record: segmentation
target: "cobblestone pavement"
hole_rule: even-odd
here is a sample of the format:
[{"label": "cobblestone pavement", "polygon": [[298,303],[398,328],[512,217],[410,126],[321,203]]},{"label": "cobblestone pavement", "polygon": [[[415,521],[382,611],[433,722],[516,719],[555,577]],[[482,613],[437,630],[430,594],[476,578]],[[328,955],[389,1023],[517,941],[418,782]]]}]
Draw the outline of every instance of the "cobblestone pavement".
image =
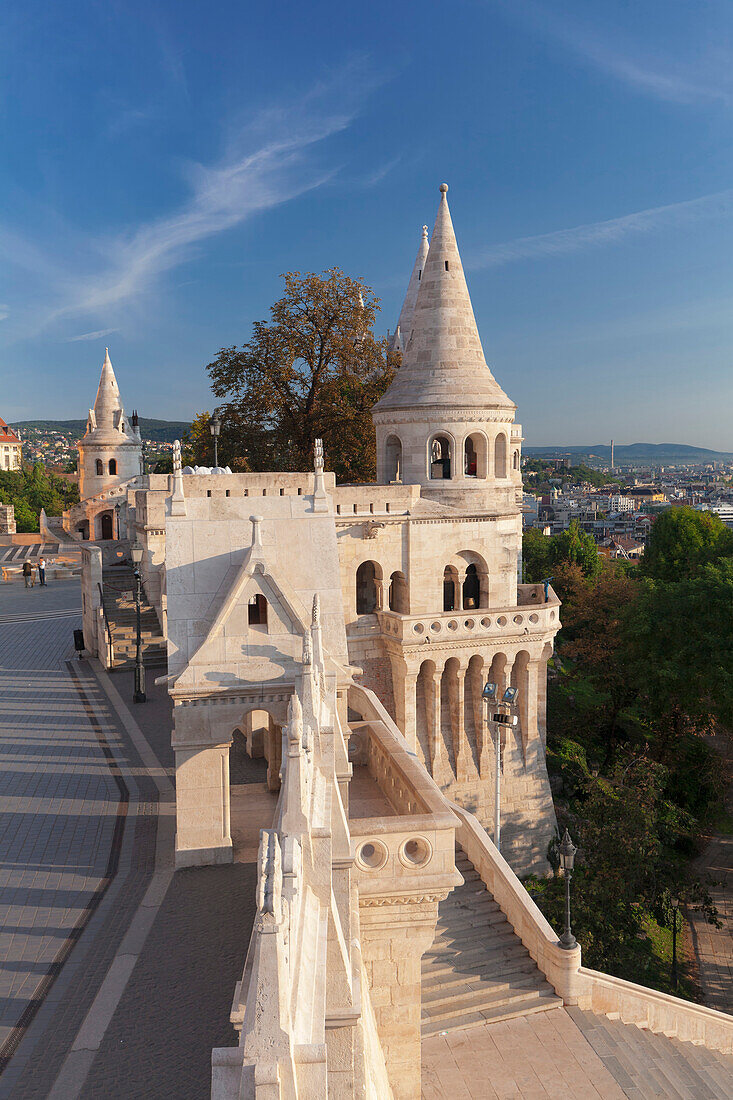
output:
[{"label": "cobblestone pavement", "polygon": [[0,752],[6,767],[0,770],[0,973],[4,984],[0,1006],[9,1062],[0,1077],[0,1100],[55,1100],[160,1097],[203,1098],[209,1096],[211,1047],[237,1041],[228,1019],[234,985],[241,975],[254,914],[256,867],[247,857],[233,866],[160,874],[160,865],[172,860],[172,806],[157,789],[172,776],[171,715],[167,690],[148,679],[148,703],[125,709],[132,695],[132,675],[95,673],[92,662],[71,660],[71,632],[78,624],[79,584],[77,580],[26,590],[16,585],[0,588]]}]

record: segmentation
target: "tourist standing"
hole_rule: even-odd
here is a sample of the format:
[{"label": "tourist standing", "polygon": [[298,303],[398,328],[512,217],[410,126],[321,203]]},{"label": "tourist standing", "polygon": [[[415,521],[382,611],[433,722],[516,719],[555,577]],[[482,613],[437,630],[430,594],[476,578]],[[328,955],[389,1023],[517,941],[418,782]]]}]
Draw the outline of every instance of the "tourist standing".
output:
[{"label": "tourist standing", "polygon": [[32,573],[32,569],[31,565],[29,561],[25,561],[23,565],[22,573],[24,578],[25,588],[32,587],[33,582]]},{"label": "tourist standing", "polygon": [[42,586],[46,586],[45,572],[46,568],[46,561],[44,557],[40,557],[38,564],[38,572],[40,584]]}]

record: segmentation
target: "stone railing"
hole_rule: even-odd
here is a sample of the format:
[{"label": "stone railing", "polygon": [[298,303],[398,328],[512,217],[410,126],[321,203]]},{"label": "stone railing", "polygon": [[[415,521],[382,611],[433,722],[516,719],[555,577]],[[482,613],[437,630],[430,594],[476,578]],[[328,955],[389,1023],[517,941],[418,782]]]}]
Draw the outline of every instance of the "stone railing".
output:
[{"label": "stone railing", "polygon": [[436,785],[404,740],[376,696],[360,685],[354,684],[349,688],[349,704],[363,718],[352,737],[352,759],[363,762],[371,778],[394,810],[394,816],[350,817],[350,831],[360,899],[411,894],[446,894],[462,881],[455,867],[455,832],[458,822]]},{"label": "stone railing", "polygon": [[332,493],[337,520],[356,517],[367,518],[371,515],[384,516],[388,515],[403,516],[413,508],[420,496],[420,486],[397,484],[389,485],[338,485]]},{"label": "stone railing", "polygon": [[[353,694],[353,707],[371,721],[363,723],[369,730],[370,743],[368,754],[370,771],[395,808],[422,812],[429,807],[431,818],[437,820],[448,811],[458,822],[456,838],[521,941],[564,1003],[620,1018],[625,1022],[726,1053],[733,1053],[733,1016],[582,967],[580,946],[568,951],[562,948],[554,930],[473,814],[447,800],[408,747],[396,726],[372,691],[360,687]],[[369,831],[370,842],[383,840],[390,859],[399,858],[399,845],[410,830],[399,831],[401,826],[417,824],[419,819],[398,817],[379,819]],[[359,836],[366,822],[358,822]],[[352,838],[357,835],[352,825]]]},{"label": "stone railing", "polygon": [[559,611],[559,602],[552,592],[551,602],[534,604],[527,602],[514,607],[443,612],[431,615],[405,615],[390,611],[378,611],[381,632],[406,644],[417,644],[426,641],[443,641],[455,638],[466,638],[478,635],[500,635],[503,639],[514,634],[520,636],[543,634],[553,627],[557,627]]},{"label": "stone railing", "polygon": [[242,977],[235,989],[231,1018],[240,1035],[238,1046],[213,1049],[211,1100],[295,1100],[306,1097],[339,1096],[391,1100],[392,1092],[371,1007],[358,938],[355,892],[351,884],[351,842],[338,779],[347,774],[346,747],[336,711],[335,679],[326,679],[316,603],[312,627],[304,642],[303,661],[291,700],[282,745],[281,786],[273,829],[261,831],[255,921]]}]

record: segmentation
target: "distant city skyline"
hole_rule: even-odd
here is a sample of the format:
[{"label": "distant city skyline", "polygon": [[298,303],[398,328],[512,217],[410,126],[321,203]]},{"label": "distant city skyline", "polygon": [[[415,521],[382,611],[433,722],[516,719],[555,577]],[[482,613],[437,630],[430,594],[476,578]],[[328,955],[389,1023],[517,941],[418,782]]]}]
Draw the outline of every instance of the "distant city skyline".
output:
[{"label": "distant city skyline", "polygon": [[107,6],[72,0],[60,10],[36,0],[10,0],[0,17],[3,171],[0,177],[0,414],[8,421],[82,418],[93,400],[107,344],[126,406],[147,417],[186,421],[213,404],[205,368],[222,346],[243,343],[281,291],[281,272],[339,267],[371,284],[383,302],[377,330],[394,329],[424,222],[432,229],[440,181],[448,181],[453,217],[487,359],[500,384],[517,404],[527,446],[551,446],[670,442],[733,452],[733,309],[733,157],[729,137],[733,100],[732,11],[724,2],[664,4],[642,0],[632,10],[618,0],[466,0],[389,5],[379,0],[362,11],[325,2],[249,10],[226,0],[205,10],[193,2]]}]

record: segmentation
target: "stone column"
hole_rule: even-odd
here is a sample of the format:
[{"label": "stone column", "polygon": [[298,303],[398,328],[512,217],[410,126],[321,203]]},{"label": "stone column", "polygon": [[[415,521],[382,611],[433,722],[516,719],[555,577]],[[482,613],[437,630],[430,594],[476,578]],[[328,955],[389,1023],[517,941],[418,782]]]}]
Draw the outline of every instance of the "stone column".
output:
[{"label": "stone column", "polygon": [[389,601],[390,578],[386,577],[381,580],[381,582],[377,582],[377,606],[378,610],[389,611]]},{"label": "stone column", "polygon": [[195,866],[232,862],[232,842],[230,833],[229,744],[176,746],[174,742],[176,770],[176,867]]},{"label": "stone column", "polygon": [[430,705],[429,721],[431,744],[431,766],[433,778],[438,782],[442,780],[446,765],[444,747],[441,726],[441,715],[442,707],[441,690],[442,668],[436,666],[431,678],[430,689]]},{"label": "stone column", "polygon": [[397,725],[403,733],[411,750],[417,752],[417,724],[416,701],[416,687],[418,674],[417,670],[409,668],[405,660],[396,654],[390,654],[390,663],[392,672],[393,692],[395,703],[395,717]]},{"label": "stone column", "polygon": [[267,737],[268,745],[267,760],[268,764],[267,773],[267,787],[269,791],[275,792],[280,789],[280,770],[282,758],[282,728],[274,723],[271,717],[269,720]]},{"label": "stone column", "polygon": [[384,1053],[388,1076],[395,1100],[421,1100],[421,958],[434,941],[439,899],[419,902],[418,895],[392,899],[390,903],[384,904],[385,899],[361,899],[360,910],[361,942],[380,1042]]},{"label": "stone column", "polygon": [[461,664],[456,671],[455,716],[454,724],[455,740],[456,778],[460,781],[466,781],[469,776],[469,764],[470,750],[468,744],[465,727],[465,685],[467,668]]}]

